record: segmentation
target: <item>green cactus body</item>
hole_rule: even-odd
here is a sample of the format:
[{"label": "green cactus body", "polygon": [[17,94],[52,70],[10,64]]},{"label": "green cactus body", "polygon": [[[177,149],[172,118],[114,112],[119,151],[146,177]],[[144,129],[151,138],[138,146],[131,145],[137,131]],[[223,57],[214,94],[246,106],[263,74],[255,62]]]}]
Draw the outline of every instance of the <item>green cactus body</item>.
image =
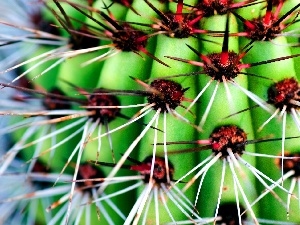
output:
[{"label": "green cactus body", "polygon": [[[239,127],[247,133],[248,140],[253,139],[253,135],[250,112],[247,112],[226,118],[230,114],[249,107],[247,96],[236,87],[227,81],[226,84],[229,90],[226,90],[225,83],[214,80],[200,98],[201,102],[206,103],[206,105],[202,104],[199,107],[200,120],[204,131],[199,135],[199,139],[207,140],[214,129],[220,126],[227,125],[234,125]],[[222,192],[221,198],[221,202],[236,202],[236,195],[234,190],[233,177],[228,162],[224,162],[226,166],[223,188],[221,191],[222,169],[222,163],[219,159],[208,171],[205,177],[200,193],[200,197],[198,203],[199,210],[203,216],[210,216],[214,215],[220,192]],[[238,177],[243,173],[240,183],[245,193],[250,193],[248,200],[250,203],[255,197],[255,179],[253,174],[245,168],[242,173],[235,168]],[[219,15],[204,19],[203,28],[207,28],[218,31],[224,30],[227,17]],[[206,55],[213,53],[222,53],[222,48],[223,38],[213,38],[209,40],[215,41],[219,44],[213,43],[203,42],[203,51]],[[229,50],[239,54],[240,49],[237,37],[230,37],[228,46]],[[248,84],[246,75],[240,74],[233,79],[237,84],[246,89]],[[229,30],[231,34],[237,32],[237,23],[235,17],[230,15]],[[199,75],[200,86],[203,88],[209,83],[212,78],[206,75]],[[213,153],[210,148],[205,152],[199,153],[200,163]],[[244,155],[240,156],[250,164],[255,165],[255,158]],[[210,101],[212,101],[214,93],[217,90],[216,94],[208,114],[206,110]],[[254,145],[245,146],[245,151],[254,152]],[[246,204],[242,196],[241,192],[239,192],[240,203],[246,207]],[[216,205],[206,204],[207,199],[216,203]],[[228,92],[230,93],[232,99],[228,99]],[[199,185],[200,177],[196,184]],[[204,120],[205,113],[207,117]],[[213,27],[208,24],[213,24]],[[215,88],[218,84],[218,89]],[[253,208],[254,212],[257,211]]]},{"label": "green cactus body", "polygon": [[[11,134],[15,143],[29,136],[16,158],[21,157],[23,161],[33,162],[36,156],[51,167],[54,172],[74,175],[82,162],[96,163],[104,173],[104,183],[82,202],[72,208],[67,209],[72,196],[66,195],[64,205],[52,210],[50,215],[54,216],[66,207],[65,217],[71,212],[69,220],[77,224],[174,224],[184,220],[188,223],[204,222],[200,219],[216,217],[216,207],[228,202],[236,202],[246,208],[248,219],[256,224],[263,223],[258,217],[278,222],[287,220],[285,203],[289,201],[287,191],[293,183],[288,178],[280,188],[281,171],[280,166],[281,158],[277,157],[275,165],[274,156],[289,152],[294,153],[299,151],[299,139],[287,137],[299,136],[300,132],[288,109],[287,116],[277,117],[264,124],[276,110],[268,99],[269,86],[288,78],[300,79],[300,57],[288,57],[299,53],[299,13],[298,0],[272,1],[271,21],[276,11],[279,19],[292,8],[296,8],[281,26],[292,23],[271,41],[251,41],[247,33],[243,32],[245,23],[255,18],[264,18],[265,11],[270,9],[266,1],[254,1],[248,6],[231,9],[223,15],[217,15],[217,8],[210,17],[205,17],[206,12],[196,8],[196,4],[205,3],[233,4],[229,1],[183,1],[143,0],[127,1],[99,0],[95,1],[67,0],[43,0],[47,6],[43,10],[43,16],[54,23],[66,39],[62,41],[68,51],[80,53],[66,58],[58,65],[47,71],[58,60],[69,54],[64,53],[30,71],[26,76],[36,89],[49,91],[54,87],[60,87],[69,97],[84,100],[82,104],[71,103],[71,109],[82,110],[85,118],[76,118],[65,121],[44,116],[42,120],[50,120],[42,123],[34,130],[34,123],[24,128],[18,128]],[[222,143],[213,142],[213,131],[232,125],[243,130],[246,140],[234,147],[244,149],[240,152],[235,152],[235,148],[227,148],[225,153],[214,149]],[[116,115],[113,119],[96,118],[98,108],[90,108],[90,98],[96,94],[116,97],[121,105],[115,105]],[[83,38],[82,33],[100,41],[92,47],[105,46],[89,53],[86,39],[83,48],[71,43],[75,36]],[[291,197],[289,220],[299,222],[298,208],[299,200]],[[154,176],[150,178],[149,168],[154,168],[154,172],[165,170],[168,159],[170,174],[160,180]],[[61,47],[40,45],[32,55],[26,57],[24,61],[53,49]],[[4,179],[5,173],[25,171],[13,168],[13,160],[7,168],[0,166],[1,175]],[[149,166],[149,162],[143,161],[154,154],[162,168]],[[34,67],[40,61],[36,60],[21,67],[22,72]],[[273,190],[252,206],[253,202],[266,191],[267,184]],[[299,98],[294,99],[295,114],[299,121]],[[78,124],[65,132],[50,136],[60,129],[67,128],[71,123]],[[231,62],[235,68],[220,74],[220,67],[226,67]],[[82,215],[71,215],[74,209],[86,207]],[[40,218],[31,218],[28,213],[28,220],[37,221],[43,224],[48,222]],[[5,43],[10,34],[2,34],[0,25],[0,38]],[[199,170],[204,172],[192,184],[192,178]],[[109,180],[137,176],[136,180],[129,178],[123,182]],[[0,205],[12,196],[0,195]],[[14,109],[7,108],[0,111],[3,115],[11,113]],[[111,205],[103,200],[104,192],[112,201]],[[14,117],[10,124],[16,124],[22,119]],[[190,26],[184,35],[180,33],[184,26]],[[30,38],[44,39],[34,32]],[[75,192],[79,186],[70,180]],[[96,204],[97,199],[103,204],[103,209]],[[175,19],[167,21],[172,12]],[[70,158],[76,148],[79,153]],[[0,164],[6,159],[1,154]],[[61,140],[67,142],[56,147]],[[175,86],[181,89],[168,91]],[[277,186],[265,177],[276,181]],[[28,135],[28,128],[35,132]],[[94,127],[93,133],[85,134]],[[173,29],[172,22],[179,25]],[[193,173],[185,175],[198,166]],[[10,133],[2,128],[1,133]],[[134,186],[131,191],[122,191]],[[213,63],[219,57],[219,64]],[[271,155],[266,158],[259,154]],[[193,18],[184,23],[185,18]],[[140,116],[139,120],[128,124]],[[119,129],[124,123],[129,125]],[[270,138],[277,138],[272,141],[266,141]],[[284,6],[279,10],[277,4]],[[260,101],[259,107],[253,107]],[[109,219],[103,216],[107,212]],[[62,196],[55,196],[55,201]],[[237,158],[239,166],[234,163]],[[121,217],[116,208],[122,212]],[[241,0],[233,2],[246,2]]]},{"label": "green cactus body", "polygon": [[[296,77],[295,72],[293,59],[290,59],[274,63],[258,66],[246,70],[251,73],[270,78],[276,82],[283,80],[281,79]],[[283,129],[283,118],[271,120],[260,132],[256,132],[256,138],[265,137],[272,135],[272,136],[281,138],[284,131],[286,137],[298,136],[299,132],[294,122],[288,113],[286,120],[286,125]],[[263,215],[267,218],[280,220],[284,220],[286,217],[286,213],[283,206],[279,206],[280,204],[273,196],[268,195],[259,202],[260,212]],[[291,55],[291,50],[287,47],[276,47],[273,43],[263,42],[257,42],[251,51],[255,51],[256,47],[260,49],[261,54],[255,57],[255,61],[260,61],[268,59],[272,59],[284,56]],[[268,158],[258,157],[257,162],[257,168],[259,168],[275,181],[280,177],[281,171],[275,164],[274,159]],[[267,95],[268,89],[274,82],[268,80],[251,77],[249,77],[250,82],[249,89],[257,95],[267,101]],[[261,153],[273,155],[281,155],[282,141],[256,144],[257,153]],[[255,119],[253,122],[254,129],[257,131],[262,125],[272,115],[261,109],[252,110],[252,115]],[[284,145],[287,150],[295,148],[297,145],[297,141],[293,140],[285,140]],[[283,36],[275,40],[275,41],[283,44],[287,42]],[[245,61],[254,61],[249,52],[249,55],[245,57]],[[287,199],[287,194],[285,193],[281,195],[283,199]],[[270,201],[275,205],[279,207],[271,207]],[[256,84],[257,79],[259,79],[259,85]],[[297,216],[292,218],[297,221]],[[259,187],[262,191],[265,188]]]}]

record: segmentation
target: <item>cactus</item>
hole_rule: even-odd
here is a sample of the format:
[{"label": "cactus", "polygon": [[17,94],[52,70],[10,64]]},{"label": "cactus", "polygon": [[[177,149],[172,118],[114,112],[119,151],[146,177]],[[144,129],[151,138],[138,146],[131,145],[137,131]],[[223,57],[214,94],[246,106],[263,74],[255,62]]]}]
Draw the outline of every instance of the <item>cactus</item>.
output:
[{"label": "cactus", "polygon": [[300,3],[296,0],[122,0],[13,0],[0,3],[0,19],[0,63],[2,102],[0,135],[11,142],[0,150],[0,176],[2,180],[0,187],[0,224],[228,224],[299,224],[300,196],[295,187],[299,182],[299,152],[300,124],[299,80],[300,54],[299,21]]}]

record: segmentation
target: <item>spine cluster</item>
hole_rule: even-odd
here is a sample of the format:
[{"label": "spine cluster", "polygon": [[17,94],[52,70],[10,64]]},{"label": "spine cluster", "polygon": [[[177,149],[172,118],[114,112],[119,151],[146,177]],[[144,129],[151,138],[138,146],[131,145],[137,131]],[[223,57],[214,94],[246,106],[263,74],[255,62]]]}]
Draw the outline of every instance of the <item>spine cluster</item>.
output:
[{"label": "spine cluster", "polygon": [[0,131],[2,146],[0,150],[0,224],[236,224],[300,224],[300,179],[299,175],[300,101],[300,26],[299,22],[300,4],[298,0],[129,0],[12,0],[0,2],[0,84],[1,88]]}]

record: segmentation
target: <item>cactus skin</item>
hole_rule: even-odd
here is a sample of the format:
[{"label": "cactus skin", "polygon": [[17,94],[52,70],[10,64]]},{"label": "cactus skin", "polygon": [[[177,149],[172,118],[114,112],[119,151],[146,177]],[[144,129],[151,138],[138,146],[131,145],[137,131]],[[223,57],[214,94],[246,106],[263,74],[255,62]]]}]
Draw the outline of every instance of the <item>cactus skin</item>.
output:
[{"label": "cactus skin", "polygon": [[[183,38],[172,38],[164,34],[155,34],[147,39],[146,50],[164,63],[159,62],[143,52],[121,52],[114,56],[99,62],[95,62],[85,67],[81,67],[81,63],[106,51],[104,50],[74,57],[32,82],[48,90],[55,86],[59,86],[70,96],[74,96],[75,91],[65,80],[90,92],[96,88],[137,91],[137,90],[150,91],[129,77],[133,77],[148,84],[155,79],[168,79],[173,80],[181,84],[183,88],[190,88],[183,93],[185,98],[193,100],[211,78],[204,74],[194,75],[188,74],[200,71],[201,67],[188,63],[178,62],[170,57],[201,62],[200,58],[191,49],[195,49],[204,55],[217,52],[221,52],[227,15],[213,15],[207,18],[201,18],[198,23],[203,30],[222,32],[219,34],[198,35],[201,39],[195,37]],[[281,137],[282,133],[281,121],[273,120],[260,132],[256,131],[270,115],[262,109],[250,109],[227,118],[231,114],[248,108],[254,104],[245,94],[231,84],[227,82],[232,98],[232,103],[228,102],[226,88],[220,83],[217,94],[203,126],[203,132],[199,132],[189,124],[179,120],[168,114],[165,132],[162,112],[158,124],[158,131],[152,128],[148,131],[130,154],[131,158],[141,160],[152,153],[155,131],[158,135],[158,143],[164,143],[163,130],[167,135],[167,142],[190,141],[197,139],[208,139],[213,129],[220,125],[233,124],[241,127],[247,132],[248,140],[263,138],[270,136]],[[74,19],[75,27],[79,27],[82,21],[93,30],[93,26],[99,27],[97,23],[86,17],[78,10],[67,4],[76,2],[78,8],[87,12],[108,27],[112,24],[106,23],[105,18],[98,13],[103,11],[122,25],[122,21],[137,22],[131,26],[144,31],[148,35],[155,30],[147,26],[143,26],[138,23],[150,24],[161,19],[143,0],[133,0],[132,7],[135,11],[116,3],[105,9],[103,2],[108,6],[115,1],[90,1],[95,10],[88,12],[91,8],[85,1],[71,0],[44,0],[49,6],[58,10],[55,2],[61,2],[70,18]],[[271,83],[289,77],[300,78],[300,63],[300,57],[248,68],[240,71],[270,78],[269,80],[241,74],[233,79],[237,83],[266,101],[267,90]],[[252,63],[300,53],[299,46],[288,46],[292,43],[299,42],[299,38],[281,36],[274,40],[277,44],[269,42],[252,42],[253,47],[242,59],[243,63]],[[200,193],[197,208],[201,217],[213,217],[220,187],[221,166],[216,165],[208,171]],[[125,151],[141,132],[146,125],[152,119],[155,112],[151,112],[141,120],[111,135],[115,155],[117,163]],[[286,211],[273,196],[269,194],[261,200],[253,209],[258,217],[278,221],[286,220]],[[184,154],[170,154],[169,159],[174,165],[175,170],[174,179],[179,178],[188,172],[191,168],[207,158],[209,150],[205,152]],[[187,113],[180,107],[175,111],[181,114],[193,124],[199,124],[211,99],[216,81],[213,81],[211,86],[205,91],[198,101],[191,109],[191,113]],[[250,41],[244,37],[239,37],[239,32],[242,32],[242,25],[233,14],[229,14],[230,21],[229,32],[229,50],[238,53],[243,52],[242,48]],[[274,180],[279,179],[281,175],[280,169],[275,165],[274,160],[261,157],[245,157],[248,162]],[[173,14],[179,5],[183,2],[183,12],[194,12],[193,6],[199,1],[166,1],[148,0],[158,9],[166,13],[170,10]],[[261,144],[247,145],[246,151],[276,155],[281,152],[281,141]],[[129,213],[141,189],[130,193],[130,201],[127,193],[117,197],[114,201],[125,215]],[[247,19],[256,18],[264,12],[266,4],[259,1],[259,4],[235,10],[236,13]],[[265,190],[260,183],[256,184],[253,174],[246,172],[247,180],[254,185],[252,189],[245,185],[244,189],[250,202],[254,201],[258,194]],[[236,200],[233,192],[232,175],[226,171],[225,186],[221,202],[231,202]],[[143,103],[147,101],[147,95],[135,96],[124,96],[120,94],[116,94],[123,106]],[[91,141],[85,146],[82,161],[95,160],[97,145],[97,141]],[[100,162],[113,163],[109,144],[107,137],[103,137]],[[286,137],[299,135],[299,131],[288,115],[287,122]],[[59,173],[69,155],[63,157],[61,153],[55,155],[57,161],[54,168]],[[297,200],[292,200],[290,221],[300,222],[300,218],[294,213],[297,209]],[[292,152],[298,147],[298,140],[285,140],[285,148]],[[197,181],[185,194],[193,203],[197,190]],[[299,2],[288,0],[283,5],[281,16]],[[118,118],[109,124],[110,130],[127,122],[125,118]],[[131,108],[120,110],[129,118],[134,116],[140,108]],[[154,202],[150,207],[147,219],[149,224],[155,222]],[[191,148],[191,145],[166,146],[169,151]],[[128,186],[124,185],[109,187],[107,193],[113,193]],[[33,78],[49,65],[30,72],[28,79]],[[160,215],[160,224],[170,222],[169,214]],[[164,154],[164,147],[158,144],[156,153],[160,156]],[[133,171],[122,170],[117,176],[133,175]],[[18,140],[24,131],[19,129],[12,137]],[[44,18],[55,18],[46,8]],[[77,142],[73,141],[64,146],[73,149]],[[299,23],[294,23],[288,30],[299,29]],[[176,220],[187,220],[185,215],[176,215]],[[111,167],[102,168],[106,176],[110,173]],[[180,211],[170,204],[170,211],[179,211],[173,214],[180,214]],[[48,47],[42,46],[38,51],[45,52]],[[43,145],[45,149],[52,145],[47,141]],[[27,161],[32,155],[27,153],[23,157]],[[120,224],[124,221],[116,218],[115,224]],[[279,194],[285,202],[287,194]],[[99,30],[94,30],[95,34],[105,29],[100,26]],[[111,43],[111,40],[101,40],[100,43]],[[36,146],[32,146],[26,152],[32,152]],[[184,101],[183,105],[188,106],[190,102]],[[64,138],[64,134],[58,136],[59,140]],[[69,36],[66,31],[62,31],[64,36]],[[179,188],[185,185],[178,183]],[[47,161],[47,157],[43,157],[43,161]],[[97,220],[90,224],[98,224]],[[22,69],[30,68],[31,64]],[[160,205],[162,211],[166,209]],[[67,168],[66,172],[73,171]],[[294,11],[299,13],[299,8]],[[39,130],[35,136],[39,136]],[[102,133],[107,131],[103,128]],[[101,224],[107,223],[102,220]],[[65,125],[61,123],[58,127]],[[69,131],[69,135],[74,131]]]}]

